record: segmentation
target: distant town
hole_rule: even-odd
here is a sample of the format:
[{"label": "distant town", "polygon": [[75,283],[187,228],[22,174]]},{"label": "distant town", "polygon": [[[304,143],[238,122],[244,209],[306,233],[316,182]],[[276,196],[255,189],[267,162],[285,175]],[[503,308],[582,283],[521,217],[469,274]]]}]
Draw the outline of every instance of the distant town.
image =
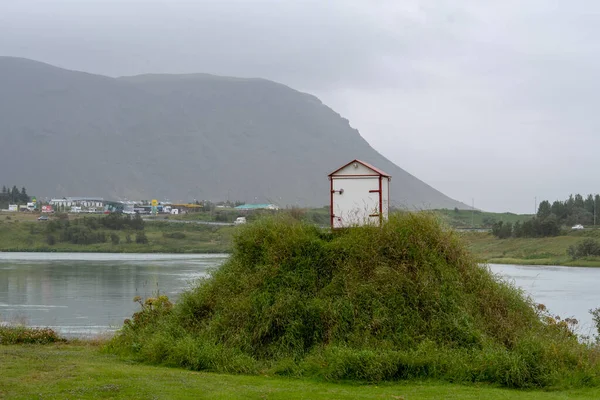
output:
[{"label": "distant town", "polygon": [[221,208],[234,209],[241,211],[264,210],[279,210],[279,206],[270,203],[260,204],[247,204],[243,202],[231,202],[227,201],[214,203],[207,201],[196,201],[192,203],[174,203],[166,201],[150,200],[127,201],[115,200],[109,200],[97,197],[74,197],[54,198],[44,201],[40,201],[31,196],[24,204],[17,202],[8,205],[6,209],[0,211],[13,212],[31,212],[38,211],[42,213],[53,213],[58,212],[103,214],[114,213],[151,215],[152,214],[167,214],[176,215],[191,212],[208,211]]},{"label": "distant town", "polygon": [[247,204],[241,201],[223,201],[214,203],[210,201],[196,201],[188,203],[176,203],[168,201],[160,201],[156,199],[148,200],[109,200],[99,197],[70,197],[38,199],[34,196],[29,196],[25,187],[20,190],[15,186],[10,189],[3,185],[0,195],[0,211],[9,212],[71,213],[108,214],[112,213],[135,214],[167,214],[176,215],[191,212],[211,211],[215,209],[233,209],[241,211],[266,210],[279,210],[279,206],[271,203],[257,204]]}]

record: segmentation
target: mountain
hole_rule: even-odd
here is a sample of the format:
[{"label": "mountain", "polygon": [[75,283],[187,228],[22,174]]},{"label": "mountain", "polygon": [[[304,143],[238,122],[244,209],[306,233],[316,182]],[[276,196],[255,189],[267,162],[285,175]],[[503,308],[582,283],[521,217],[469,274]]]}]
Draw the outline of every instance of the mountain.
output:
[{"label": "mountain", "polygon": [[283,205],[322,206],[329,202],[328,173],[355,158],[371,163],[392,175],[391,204],[413,208],[469,208],[427,185],[388,160],[371,147],[349,123],[315,97],[268,80],[231,78],[202,74],[178,75],[148,75],[114,78],[67,70],[27,59],[0,57],[0,183],[25,185],[30,193],[40,197],[95,196],[113,199],[168,199],[172,201],[191,201],[195,199],[273,202]]}]

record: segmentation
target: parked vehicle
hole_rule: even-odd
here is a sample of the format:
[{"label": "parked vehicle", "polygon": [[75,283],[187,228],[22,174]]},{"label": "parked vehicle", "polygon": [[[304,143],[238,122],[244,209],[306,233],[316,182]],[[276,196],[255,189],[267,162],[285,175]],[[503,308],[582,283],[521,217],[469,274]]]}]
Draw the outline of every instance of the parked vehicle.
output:
[{"label": "parked vehicle", "polygon": [[238,225],[245,224],[247,222],[245,217],[239,217],[234,221],[234,225]]},{"label": "parked vehicle", "polygon": [[580,224],[576,224],[578,225],[575,225],[570,229],[575,230],[583,230],[584,228],[584,226]]},{"label": "parked vehicle", "polygon": [[49,219],[48,216],[44,215],[41,216],[36,219],[39,221],[47,221]]}]

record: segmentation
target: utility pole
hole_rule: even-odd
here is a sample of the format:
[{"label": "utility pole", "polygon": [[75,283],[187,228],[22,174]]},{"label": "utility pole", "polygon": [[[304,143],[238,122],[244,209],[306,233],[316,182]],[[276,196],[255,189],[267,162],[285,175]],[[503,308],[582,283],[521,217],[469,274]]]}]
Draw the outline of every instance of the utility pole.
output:
[{"label": "utility pole", "polygon": [[534,197],[534,215],[538,214],[537,213],[537,197]]}]

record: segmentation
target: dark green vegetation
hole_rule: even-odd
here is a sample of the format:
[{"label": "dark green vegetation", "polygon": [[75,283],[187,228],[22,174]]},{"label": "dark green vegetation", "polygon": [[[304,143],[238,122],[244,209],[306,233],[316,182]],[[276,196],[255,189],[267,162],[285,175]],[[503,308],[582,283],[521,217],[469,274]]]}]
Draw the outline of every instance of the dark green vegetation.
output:
[{"label": "dark green vegetation", "polygon": [[160,400],[183,399],[280,399],[284,400],[303,399],[327,400],[384,399],[429,400],[450,399],[473,400],[532,400],[542,398],[551,400],[574,399],[591,400],[600,398],[600,390],[596,388],[576,389],[565,391],[520,391],[491,387],[487,385],[462,385],[431,381],[415,381],[370,385],[351,383],[332,383],[309,379],[292,379],[284,377],[233,375],[198,372],[172,368],[164,368],[133,363],[108,354],[102,353],[96,345],[74,343],[42,346],[0,346],[0,398],[13,399],[134,399],[155,399]]},{"label": "dark green vegetation", "polygon": [[587,237],[592,237],[596,235],[600,235],[600,231],[591,230],[575,231],[559,236],[540,238],[515,238],[499,239],[488,232],[464,232],[460,233],[474,257],[482,261],[486,261],[490,263],[532,265],[555,265],[600,267],[600,257],[593,256],[574,259],[568,253],[570,247],[575,246]]},{"label": "dark green vegetation", "polygon": [[579,194],[574,195],[570,195],[566,201],[555,201],[551,204],[549,201],[545,200],[540,203],[535,217],[522,223],[519,221],[500,221],[494,224],[493,229],[493,234],[499,238],[504,239],[511,237],[542,237],[557,236],[561,234],[561,229],[568,229],[572,226],[577,224],[589,226],[595,226],[596,224],[598,206],[600,206],[600,195],[594,195],[589,194],[585,199]]},{"label": "dark green vegetation", "polygon": [[49,221],[36,221],[38,214],[14,213],[0,214],[0,251],[49,251],[72,252],[133,252],[137,253],[152,252],[175,253],[218,253],[231,251],[231,233],[236,229],[232,226],[216,226],[192,223],[180,223],[165,221],[146,221],[117,214],[90,216],[52,216]]},{"label": "dark green vegetation", "polygon": [[391,196],[398,205],[422,208],[468,208],[432,188],[392,163],[372,148],[346,120],[313,96],[267,80],[230,78],[202,74],[180,75],[146,75],[133,77],[113,78],[62,69],[25,59],[0,56],[0,171],[10,171],[13,182],[20,182],[40,196],[99,196],[110,199],[174,199],[241,200],[251,202],[272,202],[282,205],[322,206],[329,203],[327,174],[355,158],[370,162],[393,176]]},{"label": "dark green vegetation", "polygon": [[532,218],[534,215],[522,215],[511,213],[499,213],[487,212],[479,210],[441,209],[439,210],[433,210],[440,216],[452,227],[461,229],[462,228],[491,229],[495,223],[501,222],[514,224],[518,221],[524,222]]},{"label": "dark green vegetation", "polygon": [[12,190],[11,188],[3,185],[0,194],[0,209],[7,209],[9,204],[25,204],[31,200],[30,196],[28,195],[25,186],[20,191],[17,186],[13,185]]},{"label": "dark green vegetation", "polygon": [[232,258],[196,288],[182,295],[175,307],[165,298],[149,299],[111,342],[109,348],[113,352],[151,363],[211,371],[317,377],[332,380],[374,381],[429,378],[460,382],[487,382],[512,387],[578,387],[598,384],[598,352],[579,342],[566,325],[557,323],[524,297],[517,289],[499,281],[473,259],[455,232],[443,228],[433,214],[395,214],[383,228],[366,227],[331,233],[289,217],[260,220],[243,228],[235,237]]},{"label": "dark green vegetation", "polygon": [[59,337],[53,329],[45,328],[32,328],[20,326],[0,326],[0,345],[25,344],[47,344],[60,342],[64,342],[65,340]]}]

